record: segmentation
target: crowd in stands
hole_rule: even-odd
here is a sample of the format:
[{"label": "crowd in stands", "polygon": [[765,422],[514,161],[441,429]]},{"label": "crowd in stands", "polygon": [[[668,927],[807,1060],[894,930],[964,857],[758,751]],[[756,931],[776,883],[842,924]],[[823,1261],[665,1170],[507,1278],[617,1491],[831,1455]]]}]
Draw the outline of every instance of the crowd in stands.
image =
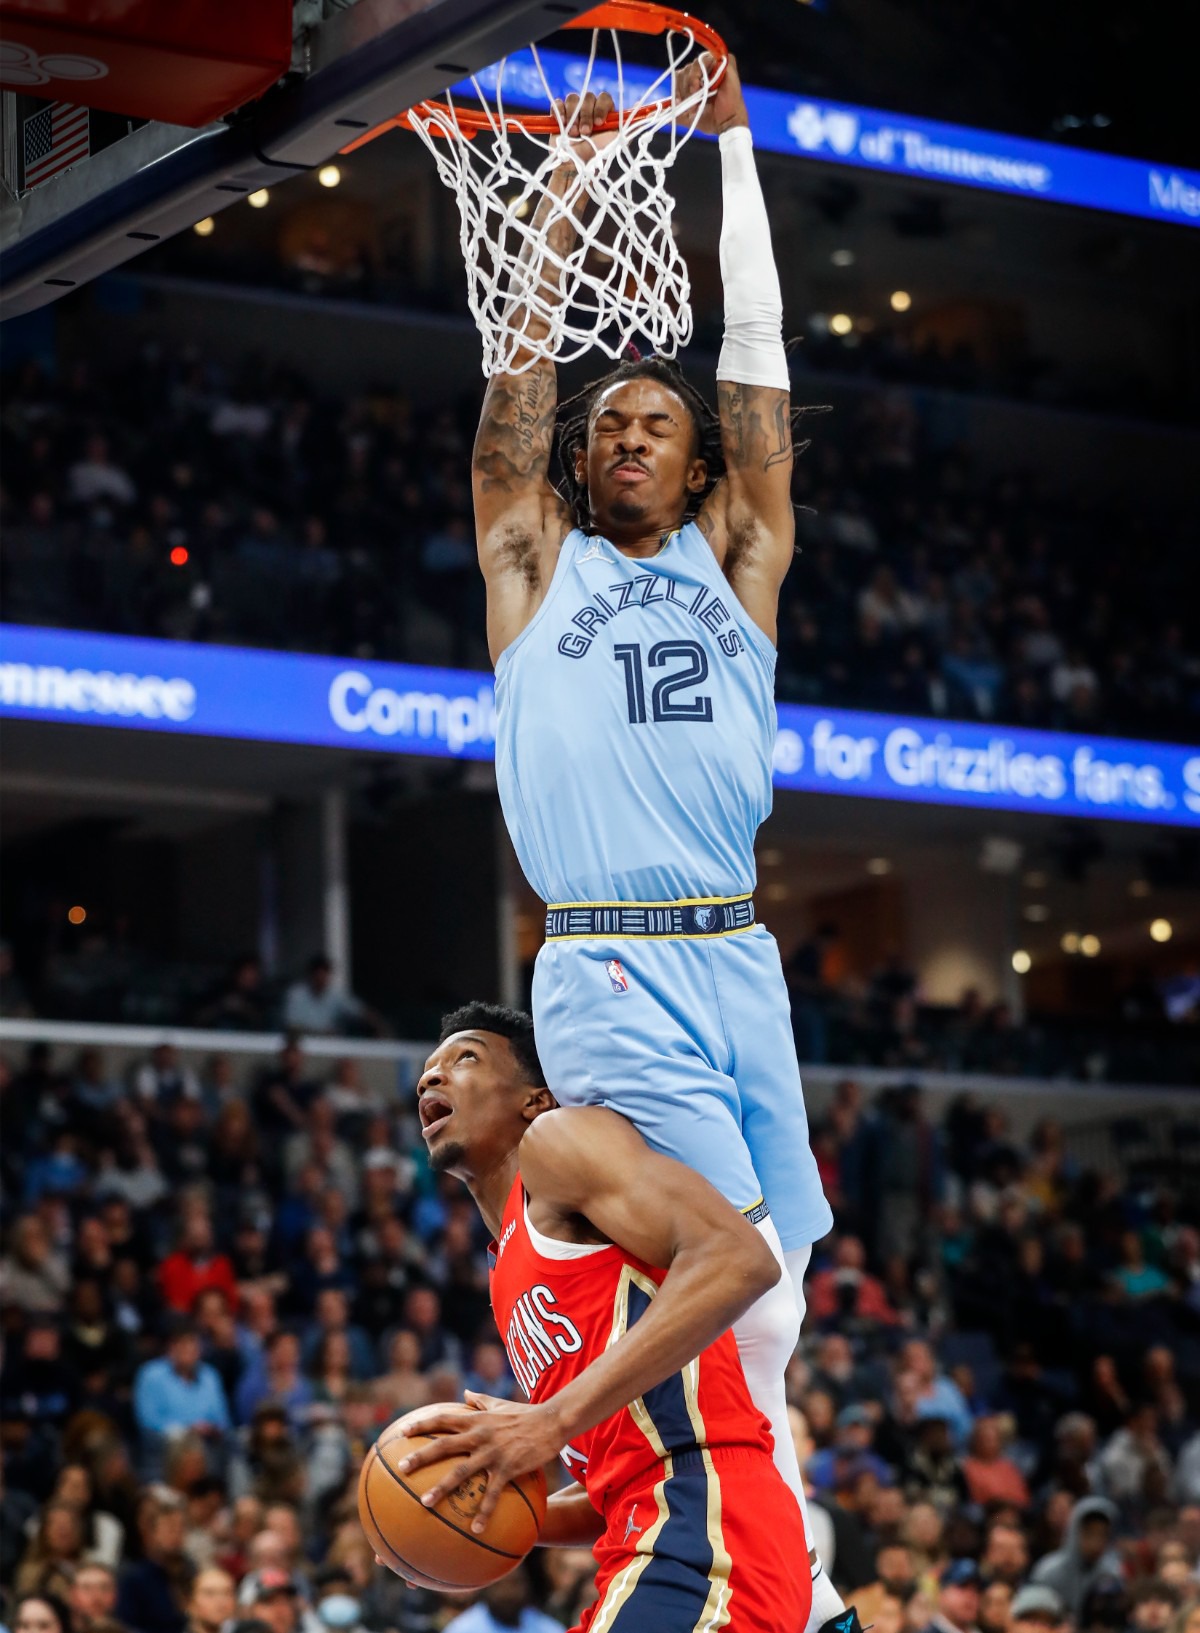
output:
[{"label": "crowd in stands", "polygon": [[956,1005],[923,1002],[916,972],[896,953],[889,955],[867,979],[830,977],[837,962],[839,926],[825,921],[795,947],[785,961],[798,1057],[805,1063],[884,1067],[916,1074],[926,1071],[985,1073],[1001,1076],[1192,1085],[1200,1081],[1200,975],[1186,973],[1157,984],[1142,972],[1103,1014],[1031,1014],[1019,1018],[1006,1000],[985,1003],[976,988],[967,988]]},{"label": "crowd in stands", "polygon": [[[1188,1085],[1200,1080],[1200,977],[1184,975],[1160,988],[1143,978],[1105,1014],[1017,1017],[1006,1002],[984,1003],[975,989],[967,989],[956,1006],[923,1002],[915,973],[894,956],[864,981],[829,976],[838,929],[822,923],[785,960],[797,1053],[805,1064],[882,1067],[915,1074],[927,1071],[985,1073],[999,1076]],[[191,1026],[226,1032],[282,1031],[304,1036],[380,1037],[436,1025],[436,1013],[425,1004],[410,1007],[406,1027],[377,1013],[334,980],[331,961],[315,953],[302,976],[291,982],[271,980],[257,955],[238,956],[225,970],[145,955],[96,926],[73,948],[39,958],[28,948],[28,980],[18,971],[10,944],[0,940],[0,1017]],[[96,1068],[89,1057],[84,1076]]]},{"label": "crowd in stands", "polygon": [[[592,1558],[578,1549],[539,1555],[467,1611],[378,1569],[356,1519],[355,1482],[361,1458],[382,1425],[403,1410],[474,1387],[506,1398],[516,1390],[488,1308],[484,1231],[463,1189],[427,1171],[410,1098],[368,1091],[344,1065],[329,1074],[293,1050],[243,1083],[160,1052],[115,1081],[96,1050],[73,1063],[35,1045],[3,1074],[0,1429],[0,1565],[5,1623],[17,1633],[232,1633],[336,1633],[549,1632],[571,1625],[591,1596]],[[1059,1125],[1043,1120],[1026,1142],[1013,1138],[1002,1112],[965,1095],[934,1123],[914,1090],[898,1086],[872,1102],[847,1078],[813,1137],[838,1227],[815,1251],[804,1334],[788,1375],[794,1434],[810,1482],[816,1539],[835,1580],[881,1633],[1195,1633],[1200,1624],[1200,1245],[1195,1196],[1129,1185],[1073,1163]]]},{"label": "crowd in stands", "polygon": [[[9,381],[3,418],[6,615],[11,621],[89,627],[124,633],[485,666],[482,588],[474,560],[468,456],[477,402],[429,413],[390,386],[342,402],[323,396],[297,372],[251,357],[233,374],[194,353],[173,355],[149,344],[134,364],[104,375],[79,362],[52,376],[31,362]],[[1054,490],[1021,473],[985,480],[964,450],[934,446],[916,397],[898,387],[863,397],[858,410],[811,420],[813,444],[796,469],[800,554],[785,587],[780,629],[779,695],[786,700],[1194,741],[1200,720],[1200,636],[1182,525]]]}]

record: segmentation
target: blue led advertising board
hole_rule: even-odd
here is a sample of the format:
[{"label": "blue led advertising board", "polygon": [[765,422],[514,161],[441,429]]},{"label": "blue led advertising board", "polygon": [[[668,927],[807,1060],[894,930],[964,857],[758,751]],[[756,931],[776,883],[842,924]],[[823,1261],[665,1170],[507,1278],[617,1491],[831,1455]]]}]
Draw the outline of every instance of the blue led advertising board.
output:
[{"label": "blue led advertising board", "polygon": [[[837,102],[801,97],[750,85],[744,90],[756,145],[761,149],[907,177],[980,188],[1013,196],[1086,207],[1183,225],[1200,226],[1200,172]],[[511,105],[547,108],[547,91],[560,98],[581,88],[587,69],[586,58],[544,49],[538,53],[545,81],[530,50],[513,53],[505,61],[501,91]],[[624,66],[619,76],[615,63],[596,62],[587,83],[594,92],[605,90],[631,104],[645,91],[654,76],[642,67]],[[477,75],[481,87],[494,99],[500,78],[497,66]],[[469,80],[453,88],[464,96],[472,94]]]},{"label": "blue led advertising board", "polygon": [[[492,677],[476,672],[0,625],[0,717],[488,761],[495,755],[495,699]],[[931,803],[1200,827],[1200,747],[1119,739],[781,703],[774,763],[776,788]]]}]

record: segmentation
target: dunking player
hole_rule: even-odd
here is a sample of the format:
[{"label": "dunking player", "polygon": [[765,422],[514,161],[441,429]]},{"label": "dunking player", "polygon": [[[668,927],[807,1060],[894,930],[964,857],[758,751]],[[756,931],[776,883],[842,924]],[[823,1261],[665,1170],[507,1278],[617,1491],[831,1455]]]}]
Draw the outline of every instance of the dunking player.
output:
[{"label": "dunking player", "polygon": [[[497,778],[507,825],[526,876],[550,909],[532,993],[540,1054],[563,1101],[617,1108],[655,1148],[695,1168],[756,1224],[790,1273],[740,1320],[734,1331],[753,1400],[771,1422],[777,1466],[804,1509],[802,1483],[787,1422],[783,1375],[797,1338],[810,1247],[833,1223],[811,1152],[778,948],[753,911],[754,837],[771,806],[777,600],[794,549],[791,418],[780,289],[737,69],[732,59],[700,126],[719,133],[724,212],[720,249],[726,334],[717,371],[718,416],[677,369],[658,360],[622,364],[569,405],[559,444],[567,497],[548,480],[558,412],[554,364],[542,358],[522,373],[491,378],[472,458],[478,546],[487,588],[488,639],[497,674]],[[813,1628],[845,1610],[814,1552]],[[589,97],[567,104],[573,136],[586,142],[612,104]],[[554,253],[567,254],[574,224],[560,215],[549,227]],[[543,339],[545,323],[526,310],[526,334]]]},{"label": "dunking player", "polygon": [[[631,1633],[796,1633],[810,1611],[803,1523],[770,1457],[768,1425],[750,1398],[728,1325],[781,1276],[768,1244],[698,1174],[650,1150],[627,1121],[602,1107],[558,1110],[540,1069],[529,1016],[478,1003],[450,1015],[420,1082],[420,1113],[432,1168],[464,1179],[492,1233],[491,1302],[513,1366],[533,1405],[469,1398],[485,1412],[422,1408],[401,1425],[451,1433],[459,1457],[454,1476],[425,1497],[431,1503],[479,1468],[492,1470],[476,1528],[482,1529],[504,1481],[563,1454],[579,1484],[551,1497],[543,1543],[596,1546],[598,1602],[585,1613],[583,1627]],[[400,1465],[406,1471],[447,1453],[441,1438]]]}]

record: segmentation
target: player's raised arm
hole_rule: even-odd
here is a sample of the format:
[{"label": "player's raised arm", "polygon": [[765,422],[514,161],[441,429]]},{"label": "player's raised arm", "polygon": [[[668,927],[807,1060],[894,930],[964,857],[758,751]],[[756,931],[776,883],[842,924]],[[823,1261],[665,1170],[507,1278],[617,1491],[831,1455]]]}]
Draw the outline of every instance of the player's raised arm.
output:
[{"label": "player's raised arm", "polygon": [[[557,552],[571,525],[568,508],[549,480],[557,403],[556,367],[551,359],[538,356],[527,370],[492,375],[487,388],[473,450],[472,479],[478,553],[487,588],[488,645],[494,662],[533,617],[552,576]],[[557,297],[562,264],[577,239],[573,208],[563,204],[576,171],[568,162],[553,173],[534,219],[532,236],[522,257],[522,268],[536,283],[542,300]],[[584,141],[591,137],[593,125],[611,111],[611,97],[569,98],[564,111],[572,134]],[[545,339],[550,330],[546,316],[531,306],[522,312],[523,290],[513,287],[508,296],[517,309],[511,324],[535,342]],[[545,249],[534,267],[532,245],[540,240]],[[525,363],[531,353],[522,352],[515,361]]]},{"label": "player's raised arm", "polygon": [[720,257],[725,309],[724,341],[717,369],[718,406],[726,474],[709,497],[697,519],[746,610],[771,639],[775,639],[779,589],[793,557],[795,528],[790,489],[793,462],[789,373],[782,337],[782,300],[765,205],[755,165],[751,133],[735,60],[731,58],[699,128],[718,134],[722,169],[723,211]]}]

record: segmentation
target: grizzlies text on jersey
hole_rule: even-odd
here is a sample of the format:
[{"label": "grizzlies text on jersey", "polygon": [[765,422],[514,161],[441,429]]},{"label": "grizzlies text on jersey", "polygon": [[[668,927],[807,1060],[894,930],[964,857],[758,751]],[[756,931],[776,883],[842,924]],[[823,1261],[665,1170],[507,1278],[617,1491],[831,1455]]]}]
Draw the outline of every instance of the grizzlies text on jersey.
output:
[{"label": "grizzlies text on jersey", "polygon": [[604,539],[573,530],[565,541],[543,605],[497,663],[497,780],[507,825],[526,877],[545,902],[672,901],[697,895],[724,897],[750,892],[755,884],[753,837],[772,806],[771,764],[776,732],[774,648],[736,601],[701,531],[691,522],[669,536],[658,556],[629,559]]}]

